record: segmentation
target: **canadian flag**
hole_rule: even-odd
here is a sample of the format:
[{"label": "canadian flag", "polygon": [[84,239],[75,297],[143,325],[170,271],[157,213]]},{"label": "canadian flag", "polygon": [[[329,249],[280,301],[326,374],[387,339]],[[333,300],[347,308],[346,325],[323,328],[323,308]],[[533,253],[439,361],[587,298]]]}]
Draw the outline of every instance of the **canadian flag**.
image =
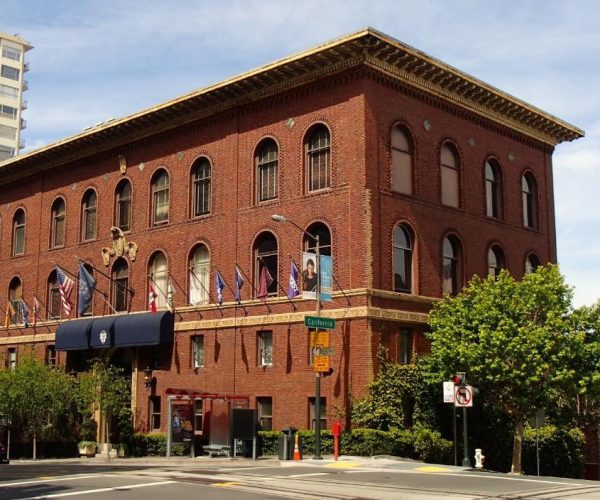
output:
[{"label": "canadian flag", "polygon": [[155,292],[151,279],[149,282],[149,290],[148,297],[149,311],[153,312],[153,313],[157,312],[157,295],[156,290]]}]

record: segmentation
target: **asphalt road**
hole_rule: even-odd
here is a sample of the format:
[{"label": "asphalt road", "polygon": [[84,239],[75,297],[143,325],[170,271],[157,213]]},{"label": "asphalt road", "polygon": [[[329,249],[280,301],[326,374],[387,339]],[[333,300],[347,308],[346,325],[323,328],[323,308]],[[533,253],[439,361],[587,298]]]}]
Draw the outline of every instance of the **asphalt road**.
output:
[{"label": "asphalt road", "polygon": [[125,460],[109,464],[90,462],[14,463],[0,467],[0,496],[1,500],[56,498],[171,500],[199,498],[224,500],[235,499],[354,499],[409,499],[413,500],[430,499],[563,499],[575,500],[600,499],[600,482],[556,478],[517,476],[464,470],[458,467],[429,465],[416,462],[345,458],[339,462],[306,460],[301,462],[252,461],[235,461],[213,464],[209,461],[188,460],[171,463],[164,461],[151,464],[136,463],[132,464]]}]

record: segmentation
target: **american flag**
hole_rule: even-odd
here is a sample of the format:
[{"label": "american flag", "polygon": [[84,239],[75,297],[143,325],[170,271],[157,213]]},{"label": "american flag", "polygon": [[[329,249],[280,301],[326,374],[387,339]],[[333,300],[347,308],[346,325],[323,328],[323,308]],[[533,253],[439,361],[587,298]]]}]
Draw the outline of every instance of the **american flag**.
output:
[{"label": "american flag", "polygon": [[69,316],[71,311],[72,305],[70,301],[70,297],[72,292],[75,285],[75,282],[70,278],[58,267],[56,267],[56,271],[60,294],[62,306],[66,316]]}]

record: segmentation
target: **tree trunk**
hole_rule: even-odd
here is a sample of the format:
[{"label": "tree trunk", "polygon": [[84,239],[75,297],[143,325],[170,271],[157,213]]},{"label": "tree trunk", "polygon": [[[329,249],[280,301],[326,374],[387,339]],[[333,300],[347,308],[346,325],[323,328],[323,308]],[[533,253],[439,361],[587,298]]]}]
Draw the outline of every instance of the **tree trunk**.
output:
[{"label": "tree trunk", "polygon": [[105,416],[105,444],[107,456],[107,460],[110,461],[110,454],[108,438],[109,427],[108,418],[108,411]]},{"label": "tree trunk", "polygon": [[522,446],[524,427],[524,418],[521,416],[517,416],[515,421],[514,430],[513,454],[512,459],[511,473],[516,474],[522,474]]},{"label": "tree trunk", "polygon": [[37,458],[37,440],[36,436],[37,436],[36,432],[34,432],[33,437],[33,460],[36,460]]}]

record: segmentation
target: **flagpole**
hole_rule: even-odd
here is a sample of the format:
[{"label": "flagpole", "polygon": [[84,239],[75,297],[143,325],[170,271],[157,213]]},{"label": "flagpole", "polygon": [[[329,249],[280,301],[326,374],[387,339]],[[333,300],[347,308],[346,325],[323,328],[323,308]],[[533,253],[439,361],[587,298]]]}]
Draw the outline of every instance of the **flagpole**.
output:
[{"label": "flagpole", "polygon": [[[202,288],[207,294],[209,298],[209,301],[215,304],[215,305],[218,309],[222,317],[223,317],[223,312],[221,308],[221,305],[216,301],[215,301],[210,292],[202,283],[202,282],[198,277],[193,270],[194,269],[190,267],[189,271],[198,282]],[[191,304],[189,305],[193,305],[195,304]]]},{"label": "flagpole", "polygon": [[[153,274],[148,274],[148,277],[153,284],[156,285],[155,287],[165,299],[168,304],[169,302],[168,296],[164,293],[153,279]],[[180,319],[183,319],[183,317],[179,311],[176,311],[174,306],[171,302],[171,305],[172,313],[177,313]],[[168,306],[167,309],[169,309]],[[168,282],[167,285],[168,287]]]},{"label": "flagpole", "polygon": [[90,263],[76,256],[77,260],[85,265],[90,267],[101,275],[109,279],[113,283],[117,286],[128,291],[130,295],[132,299],[136,291],[133,288],[126,286],[114,279],[109,275],[100,270]]},{"label": "flagpole", "polygon": [[[5,319],[4,326],[7,332],[9,332],[9,330],[10,324],[7,325],[6,317],[7,318],[8,316],[8,322],[15,326],[24,336],[24,331],[21,329],[17,323],[13,323],[10,317],[5,309],[0,306],[0,310],[5,314]],[[18,315],[17,311],[14,313]],[[13,308],[14,310],[14,305]]]},{"label": "flagpole", "polygon": [[[252,282],[239,266],[237,262],[236,261],[236,266],[249,283],[255,293],[257,298],[259,293],[258,291]],[[269,313],[271,313],[271,308],[269,304],[264,301],[264,306],[265,304],[268,309]]]},{"label": "flagpole", "polygon": [[[20,299],[26,304],[24,305],[28,306],[33,313],[34,315],[34,323],[36,319],[35,314],[35,308],[30,306],[28,302],[23,298]],[[42,322],[45,327],[48,331],[49,332],[51,332],[51,329],[46,325],[44,321],[41,320],[41,318],[40,318],[40,322]],[[35,329],[37,326],[37,321],[36,324],[30,323],[30,327],[32,327]],[[38,302],[40,302],[38,298]]]},{"label": "flagpole", "polygon": [[[223,280],[223,281],[229,290],[230,290],[234,297],[236,297],[236,293],[230,286],[223,274],[216,265],[213,265],[213,268],[217,270]],[[247,315],[247,311],[245,307],[241,303],[241,301],[236,300],[236,303],[240,306],[241,306],[244,311],[244,314]]]},{"label": "flagpole", "polygon": [[186,303],[188,303],[190,302],[190,298],[188,294],[185,289],[181,286],[171,273],[168,270],[168,275],[179,289],[183,292],[186,299]]},{"label": "flagpole", "polygon": [[51,312],[49,311],[44,302],[42,302],[36,294],[34,294],[34,298],[36,298],[40,304],[42,304],[48,316],[52,316]]},{"label": "flagpole", "polygon": [[[295,312],[297,308],[295,304],[290,298],[287,293],[283,288],[280,283],[276,278],[275,282],[276,281],[278,288],[287,299],[293,307],[293,309]],[[258,257],[265,267],[267,267],[265,261],[261,258],[263,257]]]}]

